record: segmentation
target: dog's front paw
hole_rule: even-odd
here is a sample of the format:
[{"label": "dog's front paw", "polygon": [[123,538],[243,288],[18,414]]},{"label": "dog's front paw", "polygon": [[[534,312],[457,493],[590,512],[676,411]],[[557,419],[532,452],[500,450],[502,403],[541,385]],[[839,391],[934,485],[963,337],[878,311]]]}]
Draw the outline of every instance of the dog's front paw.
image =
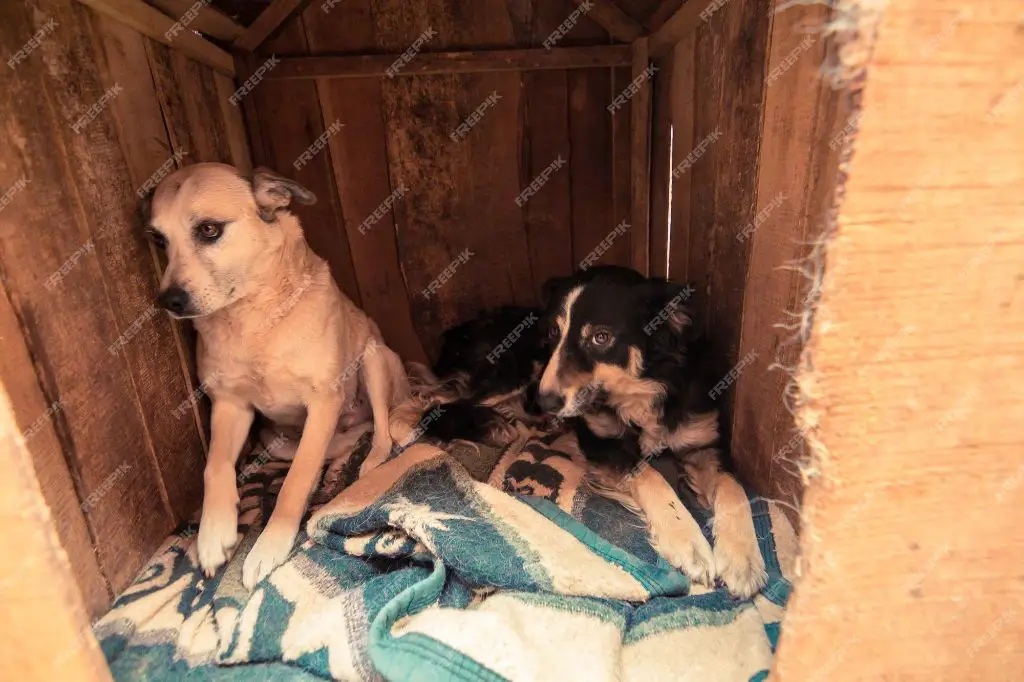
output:
[{"label": "dog's front paw", "polygon": [[363,462],[360,468],[360,476],[363,476],[386,462],[392,451],[392,443],[389,439],[388,441],[374,439],[369,453]]},{"label": "dog's front paw", "polygon": [[680,538],[663,543],[658,543],[659,553],[672,565],[678,569],[695,582],[711,587],[714,583],[714,570],[715,564],[712,548],[702,534],[695,537]]},{"label": "dog's front paw", "polygon": [[714,555],[716,573],[723,581],[731,594],[740,598],[750,598],[757,594],[767,583],[767,575],[765,565],[750,518],[740,519],[723,519],[724,523],[716,523]]},{"label": "dog's front paw", "polygon": [[296,533],[286,528],[270,523],[262,532],[246,557],[243,566],[243,583],[247,589],[252,590],[255,585],[268,575],[275,568],[285,562],[293,548]]},{"label": "dog's front paw", "polygon": [[651,544],[665,560],[688,576],[691,580],[709,587],[713,587],[715,562],[711,547],[694,518],[679,502],[673,502],[666,513],[649,516]]},{"label": "dog's front paw", "polygon": [[226,505],[218,508],[211,507],[205,508],[201,518],[197,541],[197,551],[200,565],[206,577],[212,577],[216,572],[228,559],[238,540],[237,525],[237,511],[234,505]]}]

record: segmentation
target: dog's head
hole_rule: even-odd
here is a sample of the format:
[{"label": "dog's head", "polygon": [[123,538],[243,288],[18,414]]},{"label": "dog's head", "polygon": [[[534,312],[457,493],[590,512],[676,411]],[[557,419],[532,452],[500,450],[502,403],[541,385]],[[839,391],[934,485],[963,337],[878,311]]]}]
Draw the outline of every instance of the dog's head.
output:
[{"label": "dog's head", "polygon": [[277,213],[286,209],[293,200],[303,204],[315,204],[315,196],[299,184],[263,168],[256,169],[251,179],[243,177],[235,167],[214,163],[201,163],[184,167],[165,178],[140,209],[148,237],[166,252],[168,262],[156,302],[176,318],[200,317],[216,311],[250,293],[257,283],[251,275],[262,264],[277,256],[282,240]]},{"label": "dog's head", "polygon": [[603,394],[615,397],[634,395],[641,400],[653,401],[661,386],[652,376],[663,377],[667,365],[679,368],[685,364],[686,331],[689,324],[683,305],[690,289],[661,279],[649,279],[628,268],[604,266],[568,277],[550,281],[546,284],[548,339],[551,354],[541,378],[537,400],[544,410],[566,417],[578,415]]}]

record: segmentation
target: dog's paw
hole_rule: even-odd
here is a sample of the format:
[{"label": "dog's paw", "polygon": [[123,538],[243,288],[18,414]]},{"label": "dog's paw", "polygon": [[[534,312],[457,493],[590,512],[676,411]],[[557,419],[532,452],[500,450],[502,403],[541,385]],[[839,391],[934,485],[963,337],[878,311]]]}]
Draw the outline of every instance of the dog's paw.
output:
[{"label": "dog's paw", "polygon": [[724,526],[720,524],[715,527],[716,542],[714,549],[714,558],[716,573],[722,580],[731,594],[744,599],[753,597],[766,585],[768,577],[765,566],[752,525],[748,528]]},{"label": "dog's paw", "polygon": [[262,532],[246,557],[243,566],[243,585],[250,590],[274,569],[286,561],[294,545],[296,533],[270,523]]},{"label": "dog's paw", "polygon": [[237,524],[237,511],[234,506],[227,506],[217,509],[205,509],[201,518],[197,541],[197,550],[199,563],[206,577],[212,577],[221,566],[225,564],[238,541]]},{"label": "dog's paw", "polygon": [[666,543],[659,543],[658,548],[663,557],[672,565],[677,568],[693,581],[711,587],[714,583],[714,572],[715,564],[712,548],[703,535],[698,533],[695,537],[680,538]]},{"label": "dog's paw", "polygon": [[392,445],[391,441],[385,442],[380,442],[374,441],[370,451],[360,467],[360,476],[364,476],[384,463],[391,453]]}]

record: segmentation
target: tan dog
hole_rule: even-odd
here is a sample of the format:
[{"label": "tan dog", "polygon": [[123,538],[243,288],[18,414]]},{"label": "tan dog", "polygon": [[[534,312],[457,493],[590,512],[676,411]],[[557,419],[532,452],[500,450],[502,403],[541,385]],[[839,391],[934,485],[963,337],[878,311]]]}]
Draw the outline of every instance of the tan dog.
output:
[{"label": "tan dog", "polygon": [[237,493],[235,465],[257,410],[278,424],[303,427],[299,444],[271,517],[243,564],[243,583],[250,588],[288,558],[311,492],[317,484],[328,446],[340,425],[343,429],[367,420],[372,410],[374,429],[372,449],[363,470],[384,462],[393,444],[388,427],[390,408],[409,396],[408,380],[398,356],[383,344],[377,325],[338,290],[326,263],[308,248],[298,219],[286,209],[292,201],[312,205],[316,197],[301,185],[264,169],[257,169],[250,181],[229,165],[205,163],[185,167],[161,181],[153,197],[147,234],[167,251],[168,261],[157,302],[176,319],[192,318],[199,333],[198,374],[212,400],[211,445],[204,475],[204,500],[198,540],[199,561],[207,575],[212,575],[227,559],[237,540]]}]

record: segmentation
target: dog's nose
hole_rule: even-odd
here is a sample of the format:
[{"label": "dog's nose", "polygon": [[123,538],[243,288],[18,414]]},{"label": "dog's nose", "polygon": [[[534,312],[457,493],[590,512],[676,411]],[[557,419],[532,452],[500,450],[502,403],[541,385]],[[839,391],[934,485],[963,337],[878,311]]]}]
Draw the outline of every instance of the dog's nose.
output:
[{"label": "dog's nose", "polygon": [[537,401],[540,407],[546,412],[555,413],[561,410],[565,403],[563,396],[558,393],[542,392],[537,393]]},{"label": "dog's nose", "polygon": [[175,286],[170,286],[159,294],[156,301],[159,306],[175,314],[180,315],[184,314],[189,305],[190,299],[189,294],[182,288]]}]

